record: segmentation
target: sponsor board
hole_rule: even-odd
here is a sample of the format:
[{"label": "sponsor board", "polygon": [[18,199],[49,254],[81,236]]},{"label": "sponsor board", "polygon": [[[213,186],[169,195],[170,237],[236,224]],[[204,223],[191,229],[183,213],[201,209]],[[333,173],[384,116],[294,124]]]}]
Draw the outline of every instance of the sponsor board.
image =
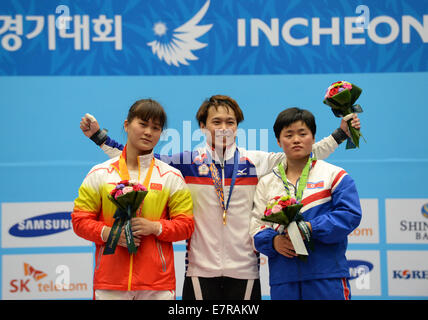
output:
[{"label": "sponsor board", "polygon": [[27,202],[25,203],[2,203],[1,210],[2,238],[2,247],[7,248],[30,247],[85,246],[91,246],[92,243],[81,238],[76,235],[73,230],[71,220],[71,213],[73,209],[73,202]]},{"label": "sponsor board", "polygon": [[15,255],[2,255],[2,299],[14,299],[18,300],[37,299],[90,299],[93,295],[92,283],[93,279],[93,255],[89,253],[82,253],[78,254],[37,254]]},{"label": "sponsor board", "polygon": [[428,297],[428,251],[387,251],[388,267],[388,294],[391,296],[419,296]]},{"label": "sponsor board", "polygon": [[360,201],[362,212],[362,218],[360,224],[348,237],[349,243],[379,243],[379,218],[378,199],[360,199]]},{"label": "sponsor board", "polygon": [[385,209],[386,219],[386,227],[387,243],[428,244],[428,218],[424,210],[426,210],[428,203],[428,199],[386,199]]},{"label": "sponsor board", "polygon": [[[175,265],[176,285],[176,295],[179,299],[182,295],[182,291],[184,282],[186,266],[186,250],[182,246],[186,246],[186,241],[180,241],[178,242],[174,242],[174,246],[180,246],[174,248],[174,261]],[[269,275],[268,262],[268,258],[264,255],[260,253],[260,274],[261,290],[262,296],[266,297],[270,297]]]},{"label": "sponsor board", "polygon": [[[186,251],[180,250],[176,250],[175,248],[174,253],[174,264],[176,279],[176,297],[180,297],[182,296],[185,273],[185,261]],[[180,244],[182,244],[181,241]]]},{"label": "sponsor board", "polygon": [[[380,2],[365,5],[352,1],[342,6],[335,6],[335,11],[326,10],[323,2],[296,1],[291,5],[286,1],[234,1],[227,0],[163,1],[119,1],[113,8],[107,1],[94,8],[84,1],[73,1],[64,5],[52,0],[41,1],[29,0],[26,5],[18,5],[13,1],[3,1],[0,19],[0,55],[14,58],[18,63],[9,63],[1,67],[4,75],[153,75],[212,74],[287,74],[358,72],[403,72],[426,71],[425,61],[427,56],[427,15],[423,1],[404,0],[393,6]],[[332,51],[338,56],[347,56],[349,61],[345,65],[329,58]],[[369,57],[375,60],[398,61],[387,66],[383,63],[366,63]],[[34,56],[40,57],[37,64],[31,63]],[[67,66],[62,62],[67,59]]]},{"label": "sponsor board", "polygon": [[270,296],[269,274],[269,272],[268,257],[262,254],[260,254],[260,270],[259,268],[261,287],[261,292],[262,296],[267,297],[265,296]]},{"label": "sponsor board", "polygon": [[350,275],[351,295],[354,296],[374,296],[381,295],[381,287],[380,262],[379,251],[369,250],[365,251],[353,250],[347,250],[346,255],[348,262]]}]

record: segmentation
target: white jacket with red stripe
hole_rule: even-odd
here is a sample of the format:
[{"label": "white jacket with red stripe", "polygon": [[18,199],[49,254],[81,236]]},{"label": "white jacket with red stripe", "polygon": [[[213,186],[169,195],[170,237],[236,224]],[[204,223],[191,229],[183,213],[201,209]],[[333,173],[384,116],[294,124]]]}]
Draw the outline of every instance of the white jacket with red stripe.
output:
[{"label": "white jacket with red stripe", "polygon": [[[349,270],[345,254],[347,247],[347,236],[359,225],[361,218],[361,210],[359,196],[353,180],[343,169],[321,160],[313,161],[309,174],[307,183],[302,199],[303,206],[301,210],[304,220],[310,222],[312,227],[312,237],[314,244],[314,250],[309,252],[308,260],[304,262],[296,258],[287,258],[278,253],[273,247],[273,238],[278,235],[280,230],[276,231],[278,225],[265,222],[261,220],[268,202],[275,197],[287,195],[280,174],[276,168],[269,174],[265,176],[260,180],[255,193],[250,229],[250,233],[253,237],[255,249],[269,257],[270,284],[272,285],[289,282],[317,279],[349,277]],[[295,196],[295,188],[291,187],[290,193]]]},{"label": "white jacket with red stripe", "polygon": [[[256,186],[260,178],[270,172],[285,157],[284,153],[269,153],[261,151],[249,151],[238,147],[240,159],[235,186],[233,190],[227,215],[227,224],[223,225],[223,212],[213,184],[209,169],[209,157],[213,159],[224,185],[224,197],[226,202],[228,198],[234,165],[233,161],[236,144],[226,150],[223,163],[208,145],[192,152],[183,152],[169,157],[161,156],[161,159],[170,165],[180,170],[191,192],[193,203],[193,210],[195,225],[195,230],[187,246],[187,276],[214,277],[224,276],[240,279],[259,279],[258,262],[258,255],[253,248],[252,239],[249,234],[249,226],[250,218]],[[327,157],[339,146],[333,136],[329,136],[314,144],[313,150],[314,156],[321,160]],[[110,157],[117,154],[119,146],[116,142],[108,139],[102,148]]]}]

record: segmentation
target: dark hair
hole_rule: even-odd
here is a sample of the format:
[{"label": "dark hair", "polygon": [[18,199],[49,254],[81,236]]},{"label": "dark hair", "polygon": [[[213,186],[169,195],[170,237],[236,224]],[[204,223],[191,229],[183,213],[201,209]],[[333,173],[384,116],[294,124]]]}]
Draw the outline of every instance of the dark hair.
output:
[{"label": "dark hair", "polygon": [[220,106],[228,107],[234,111],[237,123],[238,124],[244,120],[243,113],[238,104],[235,100],[228,96],[222,95],[215,95],[204,101],[197,112],[196,117],[198,124],[203,123],[205,126],[206,122],[209,108],[214,106],[216,109]]},{"label": "dark hair", "polygon": [[316,124],[314,115],[310,111],[302,109],[296,108],[288,108],[279,113],[273,127],[275,135],[278,141],[282,129],[289,126],[295,122],[300,121],[304,122],[311,131],[313,136],[315,137],[316,129]]},{"label": "dark hair", "polygon": [[166,113],[161,105],[157,101],[150,99],[142,99],[135,102],[130,108],[128,114],[127,119],[129,123],[135,118],[137,117],[142,120],[147,121],[151,119],[153,121],[157,121],[161,124],[162,130],[166,126],[167,118]]}]

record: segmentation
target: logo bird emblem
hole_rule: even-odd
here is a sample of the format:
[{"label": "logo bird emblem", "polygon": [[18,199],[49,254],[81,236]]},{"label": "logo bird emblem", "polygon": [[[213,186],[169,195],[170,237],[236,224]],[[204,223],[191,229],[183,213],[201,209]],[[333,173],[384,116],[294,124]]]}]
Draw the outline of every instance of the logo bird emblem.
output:
[{"label": "logo bird emblem", "polygon": [[185,65],[189,65],[188,60],[198,60],[198,57],[195,56],[192,51],[201,49],[207,46],[207,44],[199,42],[196,39],[208,32],[211,28],[213,24],[205,25],[198,25],[206,13],[210,4],[210,0],[208,0],[200,10],[188,21],[182,25],[174,29],[170,38],[166,42],[165,40],[168,30],[167,25],[163,22],[158,22],[154,24],[153,29],[154,34],[159,38],[146,44],[151,47],[154,55],[157,55],[160,60],[164,60],[168,65],[172,64],[178,68],[180,64]]}]

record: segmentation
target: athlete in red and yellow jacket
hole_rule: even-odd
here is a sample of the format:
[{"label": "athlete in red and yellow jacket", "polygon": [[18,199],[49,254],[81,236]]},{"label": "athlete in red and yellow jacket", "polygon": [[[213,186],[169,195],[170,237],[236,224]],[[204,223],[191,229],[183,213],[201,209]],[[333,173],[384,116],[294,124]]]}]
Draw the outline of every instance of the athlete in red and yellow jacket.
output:
[{"label": "athlete in red and yellow jacket", "polygon": [[[144,114],[133,118],[127,117],[132,121],[125,121],[125,129],[128,133],[128,143],[121,155],[92,168],[81,185],[72,215],[73,228],[76,234],[96,244],[96,259],[94,275],[95,298],[136,298],[163,299],[174,298],[175,284],[174,256],[172,242],[190,238],[194,228],[191,196],[180,171],[153,157],[153,149],[149,146],[158,142],[163,123],[155,120],[147,119]],[[149,191],[141,207],[137,212],[137,218],[132,218],[132,228],[135,241],[139,246],[136,254],[130,255],[122,235],[114,255],[103,255],[104,245],[114,221],[113,216],[117,209],[107,196],[120,180],[137,181],[147,187]],[[140,149],[149,149],[148,152],[134,152]],[[124,291],[132,292],[131,296],[124,296]],[[98,291],[104,295],[97,295]]]}]

